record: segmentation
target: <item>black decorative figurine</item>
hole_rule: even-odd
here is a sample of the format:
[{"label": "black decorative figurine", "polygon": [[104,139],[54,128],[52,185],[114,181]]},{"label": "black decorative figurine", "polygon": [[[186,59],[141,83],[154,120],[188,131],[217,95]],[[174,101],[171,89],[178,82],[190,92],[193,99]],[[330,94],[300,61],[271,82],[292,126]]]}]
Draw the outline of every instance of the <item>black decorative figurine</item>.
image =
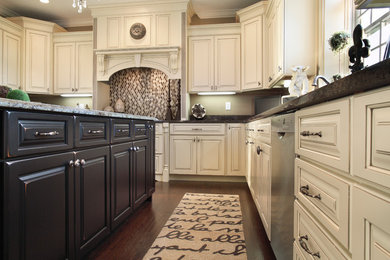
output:
[{"label": "black decorative figurine", "polygon": [[366,39],[362,39],[363,30],[361,25],[359,23],[355,28],[353,32],[353,39],[354,45],[349,49],[348,54],[350,58],[350,62],[354,64],[348,67],[350,68],[352,73],[353,73],[362,69],[363,69],[364,65],[363,66],[362,58],[366,58],[368,57],[370,53],[369,52],[370,48],[369,41]]}]

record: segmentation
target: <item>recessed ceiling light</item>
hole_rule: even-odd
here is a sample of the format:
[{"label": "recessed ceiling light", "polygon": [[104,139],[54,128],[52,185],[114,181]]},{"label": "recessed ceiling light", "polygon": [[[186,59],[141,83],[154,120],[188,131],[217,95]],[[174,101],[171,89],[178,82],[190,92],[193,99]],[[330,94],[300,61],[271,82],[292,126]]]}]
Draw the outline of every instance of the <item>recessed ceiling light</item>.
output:
[{"label": "recessed ceiling light", "polygon": [[40,0],[41,3],[48,4],[49,2],[49,0]]}]

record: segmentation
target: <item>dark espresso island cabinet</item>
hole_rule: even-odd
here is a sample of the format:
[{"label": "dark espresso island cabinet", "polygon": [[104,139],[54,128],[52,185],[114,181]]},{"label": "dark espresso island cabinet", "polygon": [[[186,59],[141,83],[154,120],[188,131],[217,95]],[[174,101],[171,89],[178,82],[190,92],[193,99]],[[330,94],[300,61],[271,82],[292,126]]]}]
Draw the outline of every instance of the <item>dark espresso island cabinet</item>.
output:
[{"label": "dark espresso island cabinet", "polygon": [[149,119],[119,118],[114,116],[124,116],[114,113],[110,116],[99,116],[78,114],[24,110],[15,110],[11,108],[0,107],[1,118],[0,129],[2,136],[0,153],[1,215],[1,259],[15,260],[20,259],[81,259],[111,233],[111,231],[124,221],[146,200],[151,197],[154,190],[154,141],[154,121]]}]

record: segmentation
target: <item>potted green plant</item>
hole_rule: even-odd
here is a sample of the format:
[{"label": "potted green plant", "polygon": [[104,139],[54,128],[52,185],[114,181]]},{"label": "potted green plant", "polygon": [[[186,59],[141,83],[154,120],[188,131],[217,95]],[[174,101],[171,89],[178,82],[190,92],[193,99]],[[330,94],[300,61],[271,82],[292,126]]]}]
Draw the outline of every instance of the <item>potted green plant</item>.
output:
[{"label": "potted green plant", "polygon": [[328,42],[331,50],[336,54],[338,54],[339,58],[339,74],[334,75],[332,79],[337,80],[341,78],[341,57],[341,53],[349,44],[350,34],[346,32],[342,31],[334,33],[329,39]]}]

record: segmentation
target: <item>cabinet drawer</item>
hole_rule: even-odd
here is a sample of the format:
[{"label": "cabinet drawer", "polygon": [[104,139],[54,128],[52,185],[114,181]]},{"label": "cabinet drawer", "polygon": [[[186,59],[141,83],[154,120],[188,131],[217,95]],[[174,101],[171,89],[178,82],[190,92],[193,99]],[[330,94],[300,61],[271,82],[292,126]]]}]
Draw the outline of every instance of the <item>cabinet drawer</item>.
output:
[{"label": "cabinet drawer", "polygon": [[256,123],[255,130],[256,137],[261,141],[266,143],[270,144],[271,138],[271,120],[270,118],[266,118],[268,119],[261,120]]},{"label": "cabinet drawer", "polygon": [[137,139],[144,139],[148,138],[148,135],[149,125],[147,121],[134,121],[133,132],[134,130],[134,138]]},{"label": "cabinet drawer", "polygon": [[70,149],[73,147],[73,118],[70,116],[35,113],[5,111],[4,122],[5,151],[4,154],[7,157],[13,157],[32,154],[49,152]]},{"label": "cabinet drawer", "polygon": [[389,219],[390,213],[390,197],[385,197],[381,195],[375,195],[357,187],[353,187],[352,192],[352,203],[351,212],[352,216],[351,231],[351,251],[354,260],[374,259],[390,259],[390,223]]},{"label": "cabinet drawer", "polygon": [[353,99],[353,133],[352,150],[354,160],[352,166],[352,174],[384,186],[390,188],[390,140],[389,136],[390,130],[390,104],[389,100],[390,94],[390,89],[388,88],[384,91],[377,91],[370,94],[357,97]]},{"label": "cabinet drawer", "polygon": [[109,144],[109,118],[89,117],[75,116],[75,147],[83,147],[99,145],[104,145]]},{"label": "cabinet drawer", "polygon": [[350,118],[349,99],[343,99],[302,110],[296,112],[295,117],[296,131],[295,146],[295,150],[297,154],[301,155],[346,172],[349,172],[349,127]]},{"label": "cabinet drawer", "polygon": [[208,124],[210,123],[194,124],[183,123],[179,124],[171,124],[170,127],[170,134],[184,134],[203,135],[224,135],[225,133],[225,124]]},{"label": "cabinet drawer", "polygon": [[124,119],[111,119],[111,142],[114,143],[128,142],[129,141],[133,138],[133,134],[131,130],[133,129],[132,124],[132,120]]},{"label": "cabinet drawer", "polygon": [[349,186],[346,182],[324,170],[299,159],[296,159],[295,164],[295,196],[321,223],[345,248],[348,248],[349,243],[349,230],[348,226],[349,222]]},{"label": "cabinet drawer", "polygon": [[[294,206],[294,237],[297,244],[304,256],[308,259],[318,259],[325,260],[323,259],[336,260],[347,259],[328,237],[309,216],[307,212],[301,207],[297,201],[295,201]],[[312,255],[318,255],[321,257],[312,257]]]}]

